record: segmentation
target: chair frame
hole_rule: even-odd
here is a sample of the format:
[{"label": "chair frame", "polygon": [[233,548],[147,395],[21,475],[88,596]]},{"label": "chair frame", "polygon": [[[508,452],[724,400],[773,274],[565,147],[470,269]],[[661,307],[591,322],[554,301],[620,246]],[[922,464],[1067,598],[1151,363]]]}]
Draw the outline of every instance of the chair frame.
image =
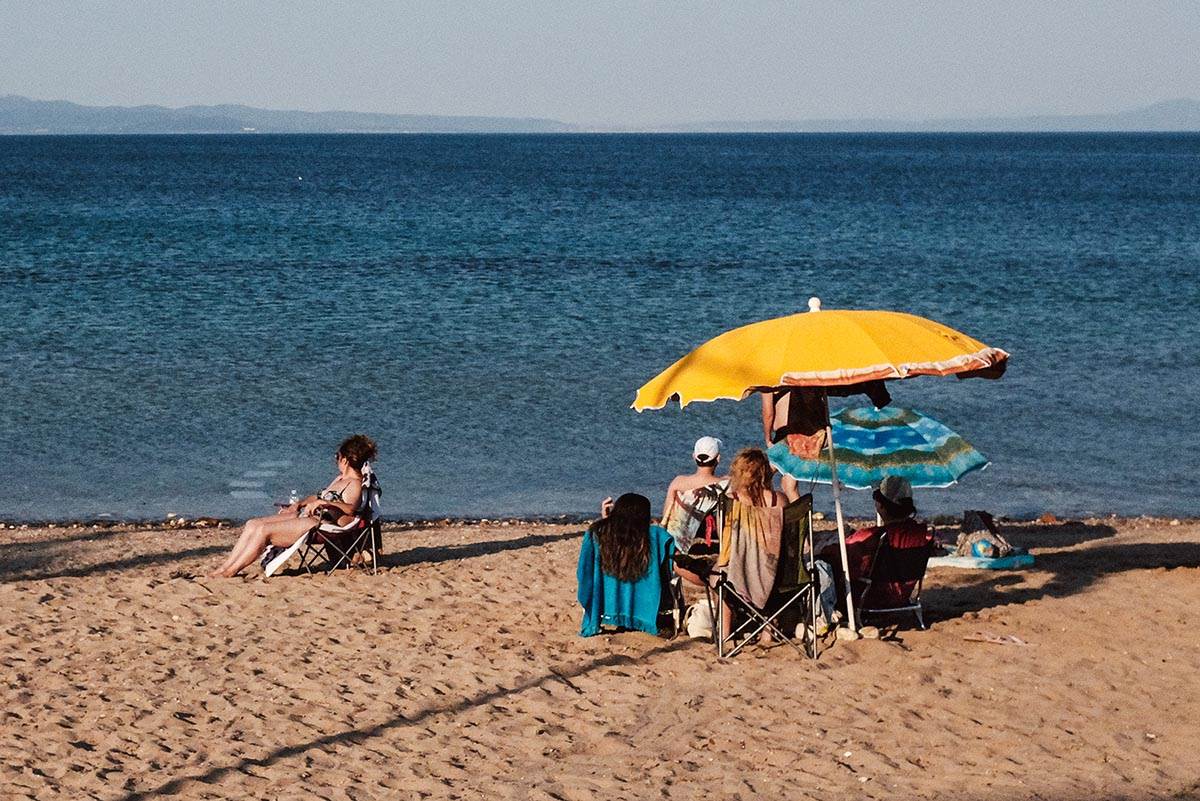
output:
[{"label": "chair frame", "polygon": [[[381,520],[378,513],[378,502],[382,491],[377,477],[372,470],[364,475],[362,495],[353,519],[344,525],[321,521],[302,536],[304,542],[300,550],[300,565],[309,574],[320,571],[328,574],[343,566],[348,569],[356,566],[353,561],[354,555],[369,548],[371,556],[370,573],[375,576],[378,572],[379,552],[382,541]],[[344,548],[337,540],[338,535],[351,535]],[[323,556],[326,563],[323,569],[318,566]]]},{"label": "chair frame", "polygon": [[876,579],[876,572],[881,552],[893,552],[906,549],[893,549],[888,540],[888,534],[886,530],[881,534],[872,557],[870,570],[868,576],[859,580],[864,586],[856,605],[860,622],[865,620],[868,615],[891,615],[912,612],[915,616],[919,630],[927,630],[923,615],[923,606],[921,600],[921,595],[925,573],[927,572],[930,547],[926,547],[925,567],[913,590],[909,593],[909,603],[893,607],[870,607],[867,603],[868,597]]},{"label": "chair frame", "polygon": [[[668,604],[664,604],[660,599],[660,615],[670,612],[674,626],[671,636],[667,639],[674,640],[679,636],[684,627],[684,621],[686,613],[686,606],[683,595],[682,581],[678,576],[672,575],[668,580],[662,583],[662,592]],[[672,563],[669,559],[666,567],[669,571]]]},{"label": "chair frame", "polygon": [[[371,555],[370,573],[375,576],[378,572],[378,550],[377,545],[381,538],[381,520],[356,518],[344,527],[324,522],[305,534],[306,541],[300,552],[300,566],[310,574],[318,571],[331,573],[344,565],[348,569],[356,566],[353,562],[354,555],[369,548]],[[353,533],[357,528],[357,532],[344,549],[335,539],[336,535]],[[327,566],[319,569],[318,564],[323,556]],[[363,541],[369,537],[369,544]]]},{"label": "chair frame", "polygon": [[[706,585],[707,602],[712,606],[712,590],[716,590],[717,602],[714,617],[713,637],[720,658],[733,658],[765,630],[814,661],[818,656],[818,642],[816,626],[818,586],[813,545],[813,515],[811,495],[809,499],[805,532],[800,542],[798,554],[806,570],[807,580],[783,594],[783,603],[769,613],[764,612],[734,588],[724,571],[714,570],[711,575],[718,577],[715,585]],[[808,612],[805,616],[806,628],[802,647],[795,642],[797,638],[785,634],[778,625],[778,619],[794,604],[801,599]],[[743,621],[726,636],[721,634],[724,628],[724,610],[727,604],[731,610],[739,609],[744,615]],[[724,516],[733,499],[726,497],[728,502],[720,504],[720,531],[724,532]],[[739,643],[735,641],[742,632],[746,632]]]}]

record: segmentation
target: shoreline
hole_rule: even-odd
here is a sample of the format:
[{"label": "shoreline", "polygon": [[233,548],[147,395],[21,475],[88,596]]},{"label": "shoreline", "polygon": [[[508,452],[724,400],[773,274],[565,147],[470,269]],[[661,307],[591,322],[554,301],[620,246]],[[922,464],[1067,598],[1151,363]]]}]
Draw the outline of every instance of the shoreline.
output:
[{"label": "shoreline", "polygon": [[[92,529],[119,532],[184,529],[217,529],[234,528],[245,524],[245,519],[208,516],[188,517],[180,515],[169,515],[162,518],[127,518],[0,519],[0,530]],[[595,519],[595,515],[573,514],[552,515],[473,517],[459,517],[449,516],[400,518],[382,517],[383,531],[425,530],[434,528],[586,525]],[[1059,515],[1047,512],[1035,517],[1013,516],[995,516],[996,523],[1023,526],[1032,524],[1055,525],[1105,523],[1175,526],[1200,523],[1200,516],[1164,515]],[[961,515],[933,515],[921,518],[936,527],[953,527],[961,522]],[[847,526],[870,523],[867,518],[851,515],[846,518]],[[832,522],[832,516],[817,512],[813,518],[818,524]]]}]

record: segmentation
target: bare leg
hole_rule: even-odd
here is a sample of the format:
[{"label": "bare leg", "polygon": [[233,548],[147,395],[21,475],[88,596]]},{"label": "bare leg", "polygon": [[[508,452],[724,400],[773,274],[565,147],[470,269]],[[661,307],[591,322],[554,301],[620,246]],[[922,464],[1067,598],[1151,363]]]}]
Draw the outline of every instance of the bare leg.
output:
[{"label": "bare leg", "polygon": [[215,576],[222,573],[242,557],[245,550],[251,541],[258,538],[259,530],[264,523],[276,519],[284,519],[284,515],[276,515],[267,517],[254,518],[247,521],[236,543],[223,563],[210,575]]},{"label": "bare leg", "polygon": [[[714,586],[717,577],[710,577],[707,581],[696,573],[676,565],[673,571],[686,582],[700,586]],[[722,602],[722,630],[721,635],[722,639],[727,638],[731,632],[733,623],[732,610],[728,603]]]},{"label": "bare leg", "polygon": [[731,635],[733,628],[733,610],[727,602],[722,602],[722,627],[721,636],[722,640],[726,640]]},{"label": "bare leg", "polygon": [[[227,575],[234,564],[246,561],[246,553],[252,553],[256,555],[262,551],[263,533],[265,527],[286,521],[299,519],[292,514],[285,513],[271,516],[256,518],[247,521],[240,536],[225,561],[209,575],[213,577]],[[307,523],[311,527],[311,520]]]},{"label": "bare leg", "polygon": [[316,521],[305,517],[300,518],[291,517],[281,520],[274,520],[262,523],[254,528],[234,561],[217,574],[224,577],[233,577],[256,560],[267,544],[283,547],[289,546],[312,528]]},{"label": "bare leg", "polygon": [[706,582],[696,573],[680,566],[676,563],[673,567],[674,572],[685,581],[696,586],[705,586]]},{"label": "bare leg", "polygon": [[234,565],[245,563],[247,556],[260,554],[265,546],[265,538],[261,524],[250,528],[240,539],[225,561],[217,571],[219,575],[229,575]]},{"label": "bare leg", "polygon": [[223,572],[238,559],[249,542],[256,537],[263,518],[257,518],[247,521],[238,539],[223,562],[211,575],[216,575]]}]

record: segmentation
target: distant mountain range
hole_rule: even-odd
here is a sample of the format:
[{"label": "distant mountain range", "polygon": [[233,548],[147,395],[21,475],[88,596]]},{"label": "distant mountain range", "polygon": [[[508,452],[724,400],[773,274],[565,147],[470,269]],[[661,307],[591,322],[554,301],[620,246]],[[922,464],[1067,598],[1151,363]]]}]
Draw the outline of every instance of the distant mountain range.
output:
[{"label": "distant mountain range", "polygon": [[438,133],[451,132],[474,133],[509,132],[549,133],[576,130],[573,126],[547,119],[470,116],[450,116],[348,112],[337,111],[317,112],[260,109],[242,105],[191,106],[174,108],[152,105],[130,107],[112,106],[98,107],[81,105],[65,101],[43,101],[11,95],[0,97],[0,134],[158,134],[301,133]]},{"label": "distant mountain range", "polygon": [[388,114],[338,111],[318,112],[261,109],[242,105],[190,106],[174,108],[152,105],[130,107],[112,106],[86,106],[64,101],[42,101],[13,95],[0,97],[0,134],[325,133],[559,133],[600,131],[699,132],[1023,132],[1110,131],[1200,131],[1200,102],[1187,99],[1166,101],[1119,113],[1083,115],[1043,115],[1014,117],[905,119],[895,118],[731,121],[712,121],[636,127],[586,127],[544,118]]},{"label": "distant mountain range", "polygon": [[1188,98],[1161,102],[1135,109],[1116,113],[1081,115],[1043,115],[1010,117],[903,119],[895,118],[732,121],[713,121],[671,126],[662,130],[681,132],[1011,132],[1133,132],[1200,131],[1200,103]]}]

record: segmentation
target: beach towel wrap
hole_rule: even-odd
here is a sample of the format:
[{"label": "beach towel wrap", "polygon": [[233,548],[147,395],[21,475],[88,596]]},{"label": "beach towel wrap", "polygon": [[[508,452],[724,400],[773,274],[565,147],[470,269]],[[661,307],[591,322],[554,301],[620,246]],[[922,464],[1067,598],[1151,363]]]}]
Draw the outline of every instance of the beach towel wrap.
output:
[{"label": "beach towel wrap", "polygon": [[760,608],[765,607],[774,586],[779,559],[784,507],[754,507],[735,502],[726,518],[717,565],[717,570],[723,570],[735,590]]},{"label": "beach towel wrap", "polygon": [[687,553],[695,541],[699,538],[709,539],[714,547],[708,552],[714,552],[721,533],[715,531],[716,511],[719,502],[728,485],[728,479],[722,479],[709,485],[677,493],[675,501],[671,506],[663,525],[675,541],[677,551]]},{"label": "beach towel wrap", "polygon": [[658,634],[658,617],[664,584],[669,580],[671,556],[674,552],[674,541],[664,528],[653,524],[649,529],[650,545],[649,561],[645,575],[633,582],[623,581],[602,572],[598,545],[590,530],[584,534],[577,569],[577,598],[584,611],[580,634],[585,637],[599,634],[601,625]]}]

